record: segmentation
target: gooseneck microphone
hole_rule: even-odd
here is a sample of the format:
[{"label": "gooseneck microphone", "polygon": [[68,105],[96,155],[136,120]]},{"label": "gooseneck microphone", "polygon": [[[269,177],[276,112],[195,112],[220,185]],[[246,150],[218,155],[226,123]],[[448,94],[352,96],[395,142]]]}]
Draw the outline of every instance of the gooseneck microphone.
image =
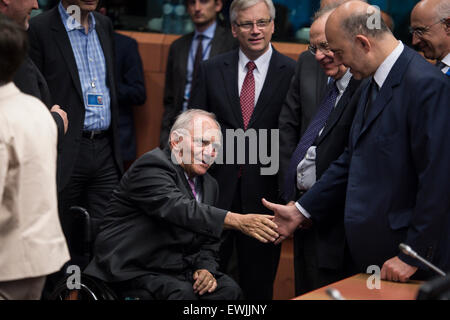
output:
[{"label": "gooseneck microphone", "polygon": [[447,275],[443,271],[428,261],[423,258],[409,246],[403,243],[402,242],[399,246],[400,250],[405,254],[414,258],[420,261],[427,266],[440,275],[445,277]]},{"label": "gooseneck microphone", "polygon": [[329,288],[325,290],[327,294],[332,300],[345,300],[341,294],[337,289],[333,288]]}]

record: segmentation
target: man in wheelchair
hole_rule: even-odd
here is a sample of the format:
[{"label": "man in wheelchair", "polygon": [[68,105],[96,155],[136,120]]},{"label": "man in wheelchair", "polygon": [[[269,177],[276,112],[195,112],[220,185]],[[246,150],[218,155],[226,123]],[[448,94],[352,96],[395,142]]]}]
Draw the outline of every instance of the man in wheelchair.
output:
[{"label": "man in wheelchair", "polygon": [[157,148],[145,154],[135,162],[123,177],[119,185],[114,191],[95,243],[93,259],[85,270],[85,274],[101,279],[120,291],[145,289],[153,299],[224,300],[241,299],[241,291],[238,285],[228,276],[218,271],[218,252],[221,234],[224,229],[236,229],[263,242],[274,241],[278,236],[271,216],[252,214],[241,215],[214,207],[218,198],[218,183],[206,172],[216,158],[221,139],[220,127],[214,115],[201,110],[192,109],[185,112],[178,117],[170,133],[169,148],[162,150]]}]

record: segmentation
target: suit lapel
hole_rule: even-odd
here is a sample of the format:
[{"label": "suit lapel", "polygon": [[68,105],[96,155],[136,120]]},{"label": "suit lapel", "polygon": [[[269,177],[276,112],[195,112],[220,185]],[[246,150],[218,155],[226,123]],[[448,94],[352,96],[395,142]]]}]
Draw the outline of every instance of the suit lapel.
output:
[{"label": "suit lapel", "polygon": [[[388,75],[382,87],[379,92],[375,101],[370,110],[368,117],[364,123],[360,132],[358,139],[367,131],[375,120],[382,112],[392,99],[393,93],[393,88],[399,85],[403,76],[404,72],[412,57],[412,53],[409,48],[405,45],[403,52],[393,66]],[[359,105],[361,113],[363,113],[364,107],[367,100],[368,91],[370,83],[369,84],[362,100]],[[362,119],[360,119],[360,124],[362,124]]]},{"label": "suit lapel", "polygon": [[322,68],[320,67],[319,63],[316,62],[317,67],[316,71],[317,69],[316,75],[317,73],[316,82],[316,102],[317,108],[326,94],[326,89],[328,82],[328,76],[324,73]]},{"label": "suit lapel", "polygon": [[76,62],[72,48],[67,32],[62,22],[62,20],[57,7],[56,6],[53,10],[54,19],[52,19],[53,23],[52,28],[56,42],[65,60],[73,81],[76,89],[80,97],[81,101],[84,101],[81,86],[80,80],[78,72],[78,68]]},{"label": "suit lapel", "polygon": [[270,100],[274,95],[277,91],[279,86],[282,82],[281,80],[284,75],[282,71],[286,66],[284,63],[280,63],[279,54],[274,48],[273,51],[268,70],[261,92],[252,115],[248,125],[249,129],[255,121],[256,122],[259,116],[263,114],[264,110],[269,104]]},{"label": "suit lapel", "polygon": [[214,196],[216,196],[210,191],[214,190],[214,187],[213,182],[211,177],[207,172],[206,174],[198,178],[202,179],[202,198],[203,196],[202,202],[209,205],[214,205],[215,200]]},{"label": "suit lapel", "polygon": [[361,81],[356,80],[352,78],[349,83],[337,105],[330,115],[330,116],[326,123],[324,130],[320,136],[317,141],[317,145],[319,145],[335,126],[341,117],[347,105],[350,101],[354,93]]},{"label": "suit lapel", "polygon": [[233,113],[237,122],[237,128],[243,128],[244,126],[241,110],[240,103],[238,88],[238,73],[239,51],[235,50],[233,54],[227,56],[230,57],[224,61],[222,68],[222,72],[224,83],[225,88],[231,107]]},{"label": "suit lapel", "polygon": [[192,31],[185,39],[183,45],[180,46],[180,50],[179,57],[176,62],[179,63],[181,72],[183,72],[179,75],[179,79],[181,79],[182,84],[181,88],[184,96],[184,89],[186,85],[187,73],[187,65],[189,57],[189,53],[192,43],[194,35]]},{"label": "suit lapel", "polygon": [[209,57],[212,57],[218,55],[221,51],[222,53],[223,40],[222,42],[223,37],[223,33],[225,30],[221,27],[218,25],[217,24],[215,31],[214,36],[211,42],[211,48],[210,52]]}]

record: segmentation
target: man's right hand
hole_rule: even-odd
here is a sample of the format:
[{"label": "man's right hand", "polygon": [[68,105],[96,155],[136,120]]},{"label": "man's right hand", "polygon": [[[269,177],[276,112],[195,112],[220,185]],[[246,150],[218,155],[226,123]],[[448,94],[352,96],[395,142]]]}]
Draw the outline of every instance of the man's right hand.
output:
[{"label": "man's right hand", "polygon": [[68,121],[67,114],[59,105],[55,105],[49,110],[52,112],[58,113],[61,118],[62,118],[64,126],[64,133],[65,135],[68,129]]},{"label": "man's right hand", "polygon": [[275,216],[274,222],[279,226],[277,230],[280,236],[275,242],[275,244],[279,244],[288,237],[292,235],[295,231],[306,219],[296,206],[291,204],[283,205],[272,203],[262,198],[263,205],[269,209],[274,212]]},{"label": "man's right hand", "polygon": [[269,215],[253,214],[240,214],[228,212],[225,218],[224,225],[225,228],[238,230],[245,234],[254,238],[264,243],[273,242],[279,237],[279,235],[276,230],[278,226],[272,221],[274,217]]}]

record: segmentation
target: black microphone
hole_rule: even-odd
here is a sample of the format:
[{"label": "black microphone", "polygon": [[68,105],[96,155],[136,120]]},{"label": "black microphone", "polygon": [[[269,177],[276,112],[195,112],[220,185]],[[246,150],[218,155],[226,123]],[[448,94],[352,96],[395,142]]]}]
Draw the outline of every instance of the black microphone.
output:
[{"label": "black microphone", "polygon": [[400,250],[405,254],[414,258],[420,261],[426,265],[434,271],[440,275],[445,277],[446,275],[446,273],[428,261],[423,258],[419,255],[409,246],[403,243],[402,242],[399,246]]},{"label": "black microphone", "polygon": [[334,300],[346,300],[337,289],[333,288],[330,288],[326,289],[326,292],[329,297]]}]

